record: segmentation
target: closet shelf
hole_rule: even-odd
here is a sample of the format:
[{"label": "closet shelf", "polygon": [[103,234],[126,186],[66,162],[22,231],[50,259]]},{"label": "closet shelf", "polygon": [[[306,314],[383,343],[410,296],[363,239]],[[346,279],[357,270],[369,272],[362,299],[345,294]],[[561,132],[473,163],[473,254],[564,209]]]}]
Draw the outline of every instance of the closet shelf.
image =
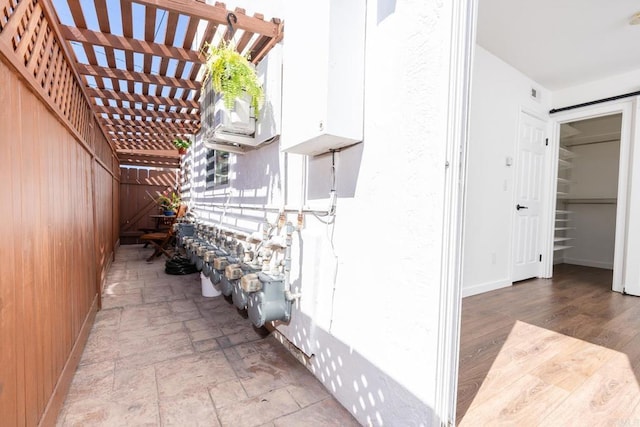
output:
[{"label": "closet shelf", "polygon": [[560,245],[554,245],[554,251],[556,251],[568,249],[573,247],[574,246]]},{"label": "closet shelf", "polygon": [[572,167],[571,161],[570,163],[569,161],[562,159],[558,159],[558,168],[561,169],[568,169]]},{"label": "closet shelf", "polygon": [[556,227],[555,230],[556,231],[568,230],[572,230],[576,228],[574,227]]},{"label": "closet shelf", "polygon": [[555,221],[558,222],[568,222],[572,220],[568,218],[567,218],[556,218]]},{"label": "closet shelf", "polygon": [[573,158],[577,155],[576,154],[569,150],[563,147],[559,147],[559,155],[560,159],[568,159]]},{"label": "closet shelf", "polygon": [[554,242],[562,242],[570,240],[574,240],[573,239],[572,237],[554,237]]},{"label": "closet shelf", "polygon": [[569,214],[573,213],[573,211],[567,210],[556,210],[556,214]]},{"label": "closet shelf", "polygon": [[568,204],[617,204],[617,198],[567,198],[562,200]]},{"label": "closet shelf", "polygon": [[572,181],[568,179],[564,178],[562,178],[558,177],[557,180],[558,183],[561,184],[567,184],[567,185],[572,183]]}]

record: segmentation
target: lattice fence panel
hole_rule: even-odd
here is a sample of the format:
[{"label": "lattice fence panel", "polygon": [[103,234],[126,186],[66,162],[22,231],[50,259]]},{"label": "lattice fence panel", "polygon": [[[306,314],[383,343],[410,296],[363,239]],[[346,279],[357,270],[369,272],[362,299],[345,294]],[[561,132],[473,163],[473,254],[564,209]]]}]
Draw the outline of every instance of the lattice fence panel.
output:
[{"label": "lattice fence panel", "polygon": [[37,0],[0,0],[0,50],[10,61],[17,68],[22,67],[21,72],[28,81],[62,119],[86,144],[91,145],[93,134],[92,130],[95,125],[90,106],[85,97],[67,56],[62,43],[54,31],[41,1]]}]

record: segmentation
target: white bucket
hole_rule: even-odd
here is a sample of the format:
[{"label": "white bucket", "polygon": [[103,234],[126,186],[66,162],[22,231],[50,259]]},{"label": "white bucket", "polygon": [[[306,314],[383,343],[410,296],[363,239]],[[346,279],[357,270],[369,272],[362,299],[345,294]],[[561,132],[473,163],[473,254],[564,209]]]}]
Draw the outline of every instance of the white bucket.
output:
[{"label": "white bucket", "polygon": [[205,297],[216,297],[220,295],[221,295],[221,293],[213,284],[209,278],[205,276],[201,272],[200,276],[201,278],[202,296]]}]

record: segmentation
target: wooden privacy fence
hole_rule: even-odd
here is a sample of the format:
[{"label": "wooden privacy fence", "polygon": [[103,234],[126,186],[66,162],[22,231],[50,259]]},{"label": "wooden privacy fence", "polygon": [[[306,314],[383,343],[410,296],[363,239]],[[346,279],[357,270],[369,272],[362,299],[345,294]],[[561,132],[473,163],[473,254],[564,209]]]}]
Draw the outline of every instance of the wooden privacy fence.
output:
[{"label": "wooden privacy fence", "polygon": [[112,259],[118,233],[118,159],[95,118],[72,64],[72,58],[55,24],[55,16],[50,1],[28,0],[0,0],[0,167],[0,177],[8,205],[0,229],[4,242],[0,250],[0,425],[54,425],[81,355],[100,302],[101,284]]},{"label": "wooden privacy fence", "polygon": [[177,183],[177,176],[178,170],[174,169],[159,170],[142,168],[130,168],[122,167],[120,181],[120,244],[127,244],[138,243],[138,237],[143,234],[140,230],[154,228],[156,224],[155,220],[150,215],[161,213],[155,201],[156,191],[163,192],[175,190]]}]

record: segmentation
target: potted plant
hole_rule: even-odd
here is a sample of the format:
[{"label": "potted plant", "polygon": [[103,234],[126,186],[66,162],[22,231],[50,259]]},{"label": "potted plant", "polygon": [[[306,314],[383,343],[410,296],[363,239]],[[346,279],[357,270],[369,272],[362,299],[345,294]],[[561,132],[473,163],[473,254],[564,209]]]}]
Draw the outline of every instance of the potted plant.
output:
[{"label": "potted plant", "polygon": [[171,192],[168,196],[157,192],[156,202],[166,216],[174,215],[177,211],[181,203],[181,199],[179,195],[175,192]]},{"label": "potted plant", "polygon": [[258,80],[254,66],[248,61],[248,56],[244,56],[237,52],[235,45],[230,42],[222,42],[220,46],[208,45],[207,50],[206,65],[214,91],[220,94],[223,100],[225,107],[230,110],[234,108],[234,104],[236,100],[246,95],[250,98],[250,103],[255,112],[255,116],[258,116],[259,108],[264,98],[263,89]]},{"label": "potted plant", "polygon": [[183,139],[179,137],[177,137],[172,141],[174,145],[178,150],[180,155],[182,155],[186,154],[186,150],[190,147],[191,143],[190,139]]}]

